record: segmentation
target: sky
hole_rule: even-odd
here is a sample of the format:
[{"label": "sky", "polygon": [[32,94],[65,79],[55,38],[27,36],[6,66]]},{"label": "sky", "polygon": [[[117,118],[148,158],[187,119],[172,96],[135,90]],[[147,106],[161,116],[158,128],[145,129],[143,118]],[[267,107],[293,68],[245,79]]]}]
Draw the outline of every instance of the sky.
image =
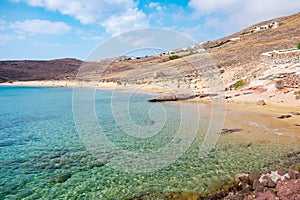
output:
[{"label": "sky", "polygon": [[283,16],[294,14],[300,11],[300,0],[163,0],[159,1],[151,0],[34,0],[0,0],[0,60],[13,60],[30,59],[45,60],[61,58],[75,58],[83,60],[99,45],[110,38],[114,36],[130,30],[150,27],[161,28],[166,28],[184,34],[197,42],[215,39],[226,36],[261,21]]}]

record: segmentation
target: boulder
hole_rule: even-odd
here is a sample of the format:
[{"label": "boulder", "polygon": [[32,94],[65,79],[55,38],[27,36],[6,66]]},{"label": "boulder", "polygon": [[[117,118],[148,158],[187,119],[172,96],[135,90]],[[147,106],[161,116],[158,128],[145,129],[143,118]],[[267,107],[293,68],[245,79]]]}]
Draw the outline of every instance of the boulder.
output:
[{"label": "boulder", "polygon": [[298,180],[291,180],[286,182],[280,181],[278,182],[276,187],[277,195],[279,198],[280,199],[300,199],[300,179],[296,179]]},{"label": "boulder", "polygon": [[248,176],[248,180],[249,178],[250,183],[254,183],[255,180],[259,180],[261,176],[261,175],[258,171],[255,171],[251,172]]},{"label": "boulder", "polygon": [[275,200],[276,198],[276,196],[274,192],[272,191],[268,191],[266,192],[257,194],[255,198],[255,200]]},{"label": "boulder", "polygon": [[288,173],[290,177],[290,179],[299,179],[300,177],[300,176],[299,172],[297,172],[292,170],[291,169]]},{"label": "boulder", "polygon": [[266,105],[265,101],[264,100],[260,100],[256,102],[257,105],[262,106]]}]

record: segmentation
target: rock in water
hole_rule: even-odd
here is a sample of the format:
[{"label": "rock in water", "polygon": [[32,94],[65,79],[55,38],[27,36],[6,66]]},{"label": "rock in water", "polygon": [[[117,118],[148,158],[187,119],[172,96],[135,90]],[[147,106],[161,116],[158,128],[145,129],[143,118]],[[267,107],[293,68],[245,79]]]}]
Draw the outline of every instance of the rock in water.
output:
[{"label": "rock in water", "polygon": [[54,183],[62,183],[66,181],[70,178],[71,178],[71,173],[63,173],[58,175],[57,175],[50,178],[49,181],[49,182]]}]

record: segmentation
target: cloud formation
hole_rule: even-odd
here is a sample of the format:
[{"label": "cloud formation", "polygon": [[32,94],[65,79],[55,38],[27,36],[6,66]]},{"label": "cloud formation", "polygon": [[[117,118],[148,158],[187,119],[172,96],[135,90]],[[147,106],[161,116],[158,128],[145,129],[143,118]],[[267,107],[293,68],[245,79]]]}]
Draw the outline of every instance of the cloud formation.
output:
[{"label": "cloud formation", "polygon": [[[144,27],[148,25],[147,18],[145,14],[140,10],[138,10],[137,5],[133,0],[93,0],[87,0],[83,1],[79,0],[70,0],[66,1],[58,0],[11,0],[17,2],[26,2],[28,5],[33,6],[42,7],[48,10],[60,12],[62,14],[71,16],[77,19],[83,24],[92,24],[96,23],[101,25],[105,27],[107,32],[114,34],[114,33],[138,27]],[[116,27],[117,25],[121,28]]]},{"label": "cloud formation", "polygon": [[251,24],[265,20],[275,18],[280,16],[293,14],[300,11],[300,4],[299,0],[289,0],[288,2],[285,0],[245,0],[247,1],[239,0],[190,0],[189,7],[193,8],[197,17],[203,16],[207,16],[210,21],[214,21],[218,24],[224,23],[228,26],[238,26],[238,27],[251,25]]},{"label": "cloud formation", "polygon": [[72,28],[68,25],[62,22],[53,22],[45,20],[34,19],[32,20],[26,20],[22,22],[20,22],[18,21],[10,24],[10,28],[16,31],[17,32],[22,32],[27,33],[31,35],[40,34],[51,34],[56,35],[66,33],[72,30]]},{"label": "cloud formation", "polygon": [[142,12],[137,9],[129,9],[127,12],[122,15],[115,15],[110,17],[101,24],[106,27],[106,31],[111,34],[113,35],[116,34],[132,29],[146,27],[148,26],[148,23],[146,18],[147,16]]}]

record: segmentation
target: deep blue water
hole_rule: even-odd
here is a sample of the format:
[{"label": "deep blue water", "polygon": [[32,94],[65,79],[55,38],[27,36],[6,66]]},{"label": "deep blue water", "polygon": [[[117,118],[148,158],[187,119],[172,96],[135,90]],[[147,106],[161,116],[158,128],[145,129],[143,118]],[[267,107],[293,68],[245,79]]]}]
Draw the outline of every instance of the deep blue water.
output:
[{"label": "deep blue water", "polygon": [[[179,106],[172,104],[151,104],[146,101],[152,96],[145,94],[131,94],[124,92],[115,92],[112,102],[112,91],[97,91],[95,97],[95,114],[102,132],[106,139],[116,146],[112,147],[103,143],[103,137],[88,137],[88,141],[83,138],[96,129],[88,124],[91,120],[84,118],[80,126],[83,131],[77,133],[72,108],[72,88],[22,87],[0,87],[0,199],[76,199],[80,198],[99,199],[124,199],[147,193],[194,192],[205,193],[213,186],[224,181],[230,180],[237,172],[268,168],[267,163],[277,163],[287,153],[295,149],[284,146],[266,147],[260,144],[254,144],[250,147],[235,145],[221,140],[209,155],[203,159],[199,159],[198,148],[209,122],[208,118],[203,116],[191,143],[183,142],[192,131],[196,116],[190,110],[183,111]],[[177,154],[180,149],[176,149],[174,143],[183,148],[188,147],[184,153],[177,158]],[[186,111],[190,112],[186,125],[181,124],[182,117]],[[180,136],[176,135],[181,126],[185,126]],[[146,170],[135,173],[134,168]],[[129,108],[129,114],[122,108]],[[151,136],[151,131],[156,133]]]}]

